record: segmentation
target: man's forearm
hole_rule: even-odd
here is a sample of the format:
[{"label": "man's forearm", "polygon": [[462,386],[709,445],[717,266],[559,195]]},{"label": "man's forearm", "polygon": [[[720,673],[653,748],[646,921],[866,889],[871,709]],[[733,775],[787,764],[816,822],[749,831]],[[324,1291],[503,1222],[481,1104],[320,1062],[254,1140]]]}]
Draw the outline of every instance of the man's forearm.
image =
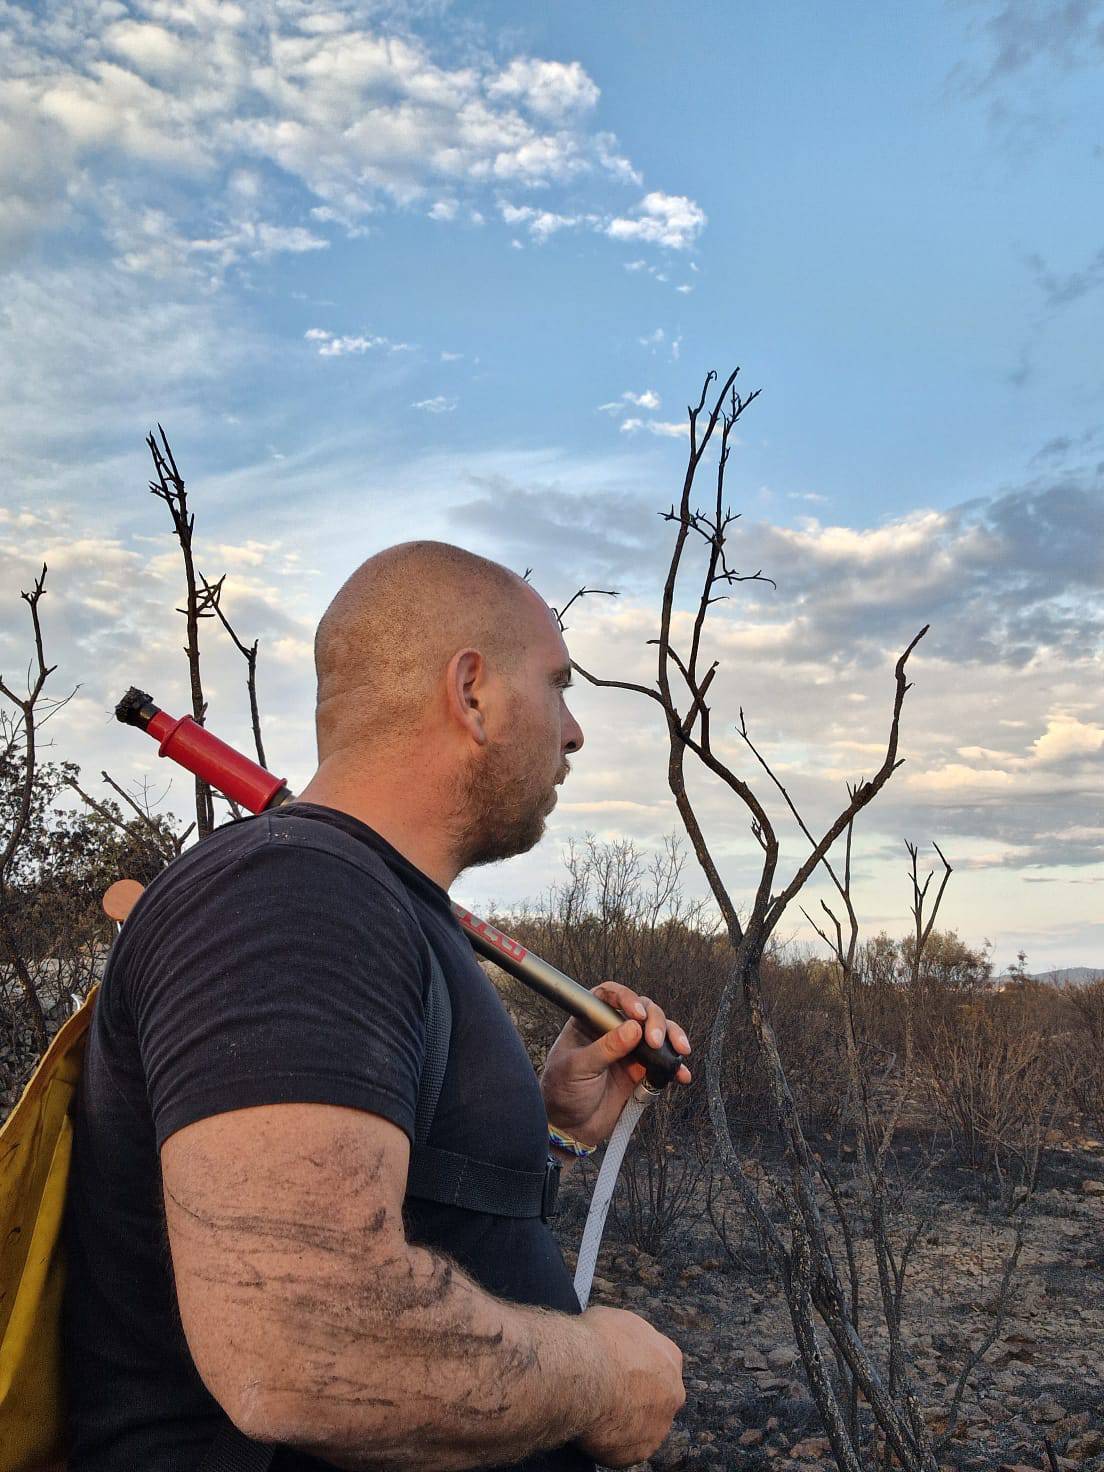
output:
[{"label": "man's forearm", "polygon": [[277,1383],[257,1384],[248,1428],[255,1435],[295,1446],[346,1469],[449,1471],[514,1461],[533,1451],[566,1443],[588,1430],[599,1410],[603,1366],[597,1345],[579,1317],[507,1303],[490,1296],[444,1256],[409,1245],[393,1259],[377,1262],[351,1295],[318,1294],[317,1283],[294,1292],[299,1351]]},{"label": "man's forearm", "polygon": [[212,1395],[246,1434],[258,1440],[291,1444],[346,1469],[441,1472],[508,1463],[534,1450],[561,1444],[606,1424],[621,1394],[609,1367],[609,1348],[587,1318],[510,1304],[486,1292],[445,1256],[407,1242],[401,1209],[407,1172],[405,1137],[391,1124],[366,1112],[286,1104],[214,1116],[177,1133],[162,1148],[165,1212],[182,1326],[197,1368]]}]

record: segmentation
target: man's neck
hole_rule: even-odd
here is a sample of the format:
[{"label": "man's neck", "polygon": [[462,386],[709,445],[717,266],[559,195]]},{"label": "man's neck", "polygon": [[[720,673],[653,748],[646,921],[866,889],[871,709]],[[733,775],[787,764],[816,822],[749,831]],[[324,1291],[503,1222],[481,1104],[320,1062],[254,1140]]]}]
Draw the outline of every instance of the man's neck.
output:
[{"label": "man's neck", "polygon": [[344,771],[324,762],[297,796],[298,801],[313,803],[343,812],[367,824],[418,869],[446,891],[456,879],[457,871],[442,823],[442,813],[427,806],[427,792],[397,791],[394,786]]}]

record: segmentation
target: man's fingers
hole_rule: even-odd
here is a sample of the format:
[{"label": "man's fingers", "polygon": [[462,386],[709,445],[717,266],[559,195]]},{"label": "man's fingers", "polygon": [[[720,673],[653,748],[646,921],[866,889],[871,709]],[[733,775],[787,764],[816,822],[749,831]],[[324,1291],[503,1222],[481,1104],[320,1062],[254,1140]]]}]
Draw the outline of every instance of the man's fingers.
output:
[{"label": "man's fingers", "polygon": [[640,1020],[644,1029],[644,1038],[651,1047],[660,1048],[665,1038],[669,1039],[675,1051],[683,1055],[689,1055],[692,1050],[687,1034],[677,1023],[669,1022],[663,1010],[648,997],[637,993],[630,988],[619,983],[605,982],[593,988],[593,994],[608,1002],[628,1017]]},{"label": "man's fingers", "polygon": [[619,1060],[635,1049],[641,1041],[641,1024],[634,1019],[630,1019],[603,1037],[611,1060]]},{"label": "man's fingers", "polygon": [[597,1074],[603,1072],[611,1064],[625,1059],[641,1042],[641,1026],[637,1021],[630,1019],[579,1051],[578,1060],[581,1065]]},{"label": "man's fingers", "polygon": [[610,982],[604,982],[592,988],[592,993],[624,1013],[628,1017],[635,1017],[642,1022],[646,1016],[645,999],[640,998],[632,989],[622,984]]},{"label": "man's fingers", "polygon": [[[625,1062],[639,1045],[642,1038],[641,1024],[631,1018],[605,1035],[581,1048],[576,1056],[577,1064],[585,1071],[598,1075],[615,1063],[624,1062],[634,1083],[639,1083],[646,1075],[646,1069],[638,1062]],[[689,1052],[689,1046],[679,1028],[670,1034],[674,1046],[681,1052]],[[691,1070],[683,1063],[676,1072],[675,1079],[684,1086],[692,1081]]]}]

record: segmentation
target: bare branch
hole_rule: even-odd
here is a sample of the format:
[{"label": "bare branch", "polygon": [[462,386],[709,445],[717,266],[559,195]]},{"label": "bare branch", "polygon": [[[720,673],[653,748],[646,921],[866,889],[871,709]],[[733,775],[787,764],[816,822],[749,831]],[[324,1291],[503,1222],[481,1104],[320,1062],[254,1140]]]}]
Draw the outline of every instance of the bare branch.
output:
[{"label": "bare branch", "polygon": [[225,581],[225,574],[214,584],[209,584],[203,573],[198,573],[206,605],[212,609],[237,649],[246,660],[247,668],[247,692],[249,701],[252,731],[259,764],[263,767],[267,766],[261,731],[259,707],[256,683],[256,673],[259,642],[256,638],[249,647],[242,641],[229,621],[221,605],[221,596]]},{"label": "bare branch", "polygon": [[578,589],[561,609],[553,607],[552,611],[562,632],[566,631],[567,626],[564,621],[564,616],[577,600],[582,597],[596,595],[614,597],[620,596],[616,590],[591,589],[584,586]]},{"label": "bare branch", "polygon": [[[204,723],[207,705],[204,697],[200,666],[199,623],[202,618],[212,616],[209,595],[200,590],[194,562],[192,542],[194,515],[189,512],[186,489],[163,427],[158,423],[159,441],[151,431],[146,440],[153,462],[156,479],[149,482],[150,492],[166,502],[180,547],[185,572],[186,594],[185,608],[181,610],[186,620],[187,640],[185,648],[188,664],[193,719],[200,725]],[[196,821],[200,838],[213,829],[213,802],[211,788],[197,776],[195,780]]]},{"label": "bare branch", "polygon": [[925,625],[912,640],[897,660],[895,668],[895,697],[886,754],[881,766],[873,778],[857,787],[848,806],[837,818],[782,892],[774,900],[767,917],[768,932],[774,928],[789,903],[846,828],[880,791],[901,762],[897,758],[900,717],[905,695],[910,687],[904,674],[909,657],[930,626]]},{"label": "bare branch", "polygon": [[571,664],[573,670],[589,683],[597,687],[622,689],[643,695],[662,704],[661,697],[656,690],[630,682],[601,679],[588,671],[576,661],[572,659]]},{"label": "bare branch", "polygon": [[[5,897],[15,860],[29,824],[36,776],[37,736],[37,709],[45,684],[56,667],[47,665],[39,607],[46,590],[47,567],[45,562],[30,591],[22,591],[21,596],[30,609],[34,647],[34,671],[28,673],[26,697],[20,698],[0,679],[0,693],[19,709],[21,717],[15,728],[23,733],[23,770],[18,802],[9,832],[0,851],[0,940],[19,981],[39,1048],[44,1050],[47,1040],[45,1019],[34,983],[17,944],[10,924]],[[13,730],[9,751],[16,740],[17,731]]]}]

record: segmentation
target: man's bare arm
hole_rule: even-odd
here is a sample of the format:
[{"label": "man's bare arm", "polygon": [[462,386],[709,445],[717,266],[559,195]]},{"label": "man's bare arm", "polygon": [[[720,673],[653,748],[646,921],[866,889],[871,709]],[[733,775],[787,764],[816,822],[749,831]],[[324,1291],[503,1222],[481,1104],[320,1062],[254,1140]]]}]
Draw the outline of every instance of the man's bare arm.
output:
[{"label": "man's bare arm", "polygon": [[[288,1104],[244,1110],[205,1119],[170,1136],[161,1152],[167,1225],[183,1327],[201,1377],[237,1426],[255,1439],[290,1444],[349,1469],[461,1469],[516,1460],[529,1452],[580,1438],[635,1460],[637,1444],[654,1450],[680,1403],[681,1374],[657,1362],[657,1344],[678,1351],[632,1315],[597,1309],[581,1317],[513,1305],[487,1294],[446,1257],[406,1243],[401,1213],[410,1150],[405,1134],[378,1115],[328,1106]],[[626,1330],[655,1338],[625,1356],[610,1351]],[[670,1403],[635,1409],[630,1401],[639,1396]],[[604,1420],[612,1437],[593,1431]]]}]

